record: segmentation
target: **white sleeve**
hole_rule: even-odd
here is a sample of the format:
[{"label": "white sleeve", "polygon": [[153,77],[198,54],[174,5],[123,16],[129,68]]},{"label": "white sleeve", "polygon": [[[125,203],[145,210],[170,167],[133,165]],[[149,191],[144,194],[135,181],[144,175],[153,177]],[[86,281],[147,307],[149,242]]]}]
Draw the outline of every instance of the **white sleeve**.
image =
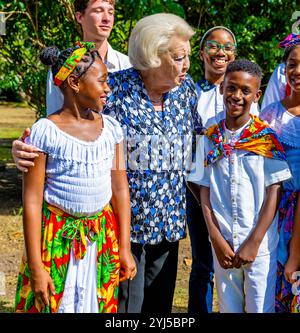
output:
[{"label": "white sleeve", "polygon": [[268,83],[263,99],[261,107],[261,109],[263,109],[267,106],[273,103],[281,100],[285,96],[286,78],[284,72],[285,66],[282,62],[281,64],[277,66],[272,75]]},{"label": "white sleeve", "polygon": [[46,118],[41,118],[38,120],[32,125],[30,134],[29,136],[25,138],[25,143],[34,146],[40,150],[46,153],[49,153],[49,145],[50,147],[53,142],[55,136],[51,130],[51,126],[49,126],[49,122]]},{"label": "white sleeve", "polygon": [[120,124],[117,120],[112,117],[107,115],[103,115],[103,116],[111,130],[113,135],[114,141],[115,139],[115,144],[119,144],[120,142],[124,140],[124,135],[123,130]]},{"label": "white sleeve", "polygon": [[276,159],[269,158],[265,158],[264,161],[265,182],[266,187],[276,183],[281,182],[287,180],[291,177],[291,173],[288,165],[286,161],[284,161]]},{"label": "white sleeve", "polygon": [[47,115],[49,115],[57,111],[62,108],[64,99],[63,95],[59,87],[55,85],[54,85],[52,72],[51,69],[48,72],[47,79],[46,100],[46,105]]},{"label": "white sleeve", "polygon": [[206,141],[207,140],[205,136],[202,135],[197,138],[197,142],[195,160],[193,161],[187,181],[195,183],[195,184],[204,186],[209,187],[210,182],[209,179],[209,171],[210,167],[204,167],[204,161],[205,153],[207,149],[205,149]]}]

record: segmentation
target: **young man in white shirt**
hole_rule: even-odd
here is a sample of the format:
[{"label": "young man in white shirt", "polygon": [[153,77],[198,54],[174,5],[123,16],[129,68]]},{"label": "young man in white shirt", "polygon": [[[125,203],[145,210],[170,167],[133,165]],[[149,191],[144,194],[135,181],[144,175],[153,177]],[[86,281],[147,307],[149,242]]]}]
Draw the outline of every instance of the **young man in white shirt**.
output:
[{"label": "young man in white shirt", "polygon": [[[194,175],[189,180],[201,186],[201,203],[213,250],[215,272],[220,312],[238,313],[243,312],[274,312],[275,306],[275,290],[277,261],[276,250],[278,241],[277,226],[277,210],[281,189],[281,182],[291,177],[283,149],[274,132],[258,118],[249,114],[251,103],[258,101],[261,95],[260,86],[262,73],[260,68],[255,64],[247,60],[238,60],[229,64],[221,88],[226,109],[226,118],[216,125],[211,126],[207,131],[204,141],[204,153],[206,168],[198,178]],[[203,145],[197,148],[203,149]]]},{"label": "young man in white shirt", "polygon": [[[81,24],[83,35],[83,41],[96,43],[96,47],[100,55],[107,67],[109,72],[118,71],[132,67],[129,60],[128,56],[121,53],[115,50],[109,45],[108,41],[114,22],[114,8],[115,0],[75,0],[74,3],[75,13],[77,21]],[[17,164],[17,160],[22,159],[18,165],[19,170],[23,172],[27,172],[27,168],[34,165],[33,160],[31,160],[38,156],[38,148],[31,146],[27,146],[27,151],[23,151],[26,144],[19,139],[12,142],[12,152],[14,160]],[[63,104],[63,96],[59,88],[54,85],[51,71],[48,72],[46,102],[47,116],[59,110]],[[30,130],[28,127],[24,132],[21,139],[23,140],[30,134]]]},{"label": "young man in white shirt", "polygon": [[[81,40],[88,42],[96,42],[96,48],[107,67],[108,71],[111,72],[117,71],[131,67],[128,56],[125,55],[113,49],[108,42],[109,37],[114,23],[114,8],[115,0],[75,0],[74,2],[75,14],[77,22],[81,25],[83,35]],[[62,107],[63,103],[63,96],[59,88],[54,85],[51,71],[48,72],[47,82],[46,103],[47,115],[54,113]]]}]

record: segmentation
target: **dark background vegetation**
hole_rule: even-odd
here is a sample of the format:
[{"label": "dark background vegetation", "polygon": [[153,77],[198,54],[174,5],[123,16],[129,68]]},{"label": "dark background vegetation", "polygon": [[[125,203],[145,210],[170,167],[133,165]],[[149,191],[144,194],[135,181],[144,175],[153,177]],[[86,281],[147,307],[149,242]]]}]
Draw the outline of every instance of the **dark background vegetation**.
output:
[{"label": "dark background vegetation", "polygon": [[[202,65],[198,57],[199,45],[200,38],[207,29],[216,25],[224,25],[232,30],[236,34],[238,43],[238,57],[247,58],[258,63],[264,71],[263,88],[265,87],[272,72],[276,66],[281,60],[282,52],[277,46],[279,41],[292,31],[292,26],[297,17],[292,18],[293,13],[298,9],[300,14],[300,2],[295,0],[236,0],[232,1],[188,0],[183,1],[179,0],[116,0],[115,26],[111,35],[110,42],[113,47],[122,52],[127,53],[127,41],[131,31],[137,20],[147,15],[159,12],[170,12],[184,17],[191,26],[195,29],[196,33],[192,41],[192,50],[190,74],[196,81],[203,73]],[[80,27],[74,24],[73,0],[30,0],[24,1],[15,0],[7,1],[0,0],[0,12],[5,12],[6,24],[6,35],[0,36],[0,99],[15,100],[25,100],[40,115],[44,113],[46,75],[47,69],[38,60],[39,53],[43,47],[55,44],[61,48],[65,48],[80,38]]]}]

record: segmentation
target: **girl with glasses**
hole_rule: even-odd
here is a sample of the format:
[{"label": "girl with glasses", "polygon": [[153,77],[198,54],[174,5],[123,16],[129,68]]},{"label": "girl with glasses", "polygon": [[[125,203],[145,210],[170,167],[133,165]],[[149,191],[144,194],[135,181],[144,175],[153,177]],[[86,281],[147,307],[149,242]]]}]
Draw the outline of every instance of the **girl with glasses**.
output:
[{"label": "girl with glasses", "polygon": [[[196,85],[199,99],[198,102],[198,112],[201,118],[203,126],[207,128],[213,124],[218,122],[225,117],[223,98],[220,92],[220,84],[223,80],[228,64],[235,60],[237,52],[237,46],[236,37],[230,29],[222,26],[216,26],[205,32],[200,42],[199,56],[204,66],[204,77],[199,80]],[[192,250],[192,268],[189,283],[189,298],[188,311],[191,313],[208,312],[212,312],[213,290],[213,279],[214,275],[212,254],[206,226],[199,203],[200,196],[193,183],[189,183],[189,187],[191,191],[187,190],[187,218]],[[250,113],[258,115],[258,104],[253,102]],[[194,179],[191,176],[189,180]]]}]

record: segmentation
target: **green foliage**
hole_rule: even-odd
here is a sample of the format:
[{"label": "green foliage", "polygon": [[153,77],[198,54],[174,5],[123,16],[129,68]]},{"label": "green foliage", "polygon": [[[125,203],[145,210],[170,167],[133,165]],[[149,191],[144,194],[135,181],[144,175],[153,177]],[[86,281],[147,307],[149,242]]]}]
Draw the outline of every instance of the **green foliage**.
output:
[{"label": "green foliage", "polygon": [[[198,55],[200,38],[206,30],[215,25],[224,25],[230,28],[237,36],[238,48],[238,57],[244,57],[257,62],[262,68],[265,74],[263,85],[267,83],[269,76],[281,59],[282,51],[277,48],[278,41],[283,39],[291,30],[293,22],[291,18],[293,13],[297,10],[297,0],[237,0],[229,1],[217,0],[213,1],[209,0],[118,0],[116,4],[116,14],[115,25],[110,38],[111,46],[120,51],[126,53],[129,35],[137,20],[147,15],[159,12],[170,12],[185,18],[194,27],[196,34],[192,41],[192,50],[190,74],[196,81],[203,73],[203,67]],[[66,48],[76,40],[80,38],[80,27],[74,23],[73,0],[21,0],[0,1],[0,11],[6,12],[6,36],[0,36],[0,89],[12,89],[32,106],[39,116],[45,112],[45,98],[47,69],[39,62],[39,53],[44,46],[55,45],[61,48]]]},{"label": "green foliage", "polygon": [[202,64],[199,63],[198,50],[199,42],[203,34],[210,28],[217,25],[222,25],[231,29],[236,36],[238,45],[238,57],[248,59],[257,62],[262,68],[264,73],[263,86],[267,86],[266,85],[270,76],[277,64],[281,62],[282,52],[277,46],[279,41],[285,38],[288,33],[291,33],[293,21],[291,19],[293,14],[297,9],[300,10],[299,1],[293,0],[233,0],[229,1],[217,0],[213,1],[209,0],[185,0],[180,2],[185,11],[187,20],[196,30],[196,35],[192,42],[191,74],[195,80],[203,73]]}]

